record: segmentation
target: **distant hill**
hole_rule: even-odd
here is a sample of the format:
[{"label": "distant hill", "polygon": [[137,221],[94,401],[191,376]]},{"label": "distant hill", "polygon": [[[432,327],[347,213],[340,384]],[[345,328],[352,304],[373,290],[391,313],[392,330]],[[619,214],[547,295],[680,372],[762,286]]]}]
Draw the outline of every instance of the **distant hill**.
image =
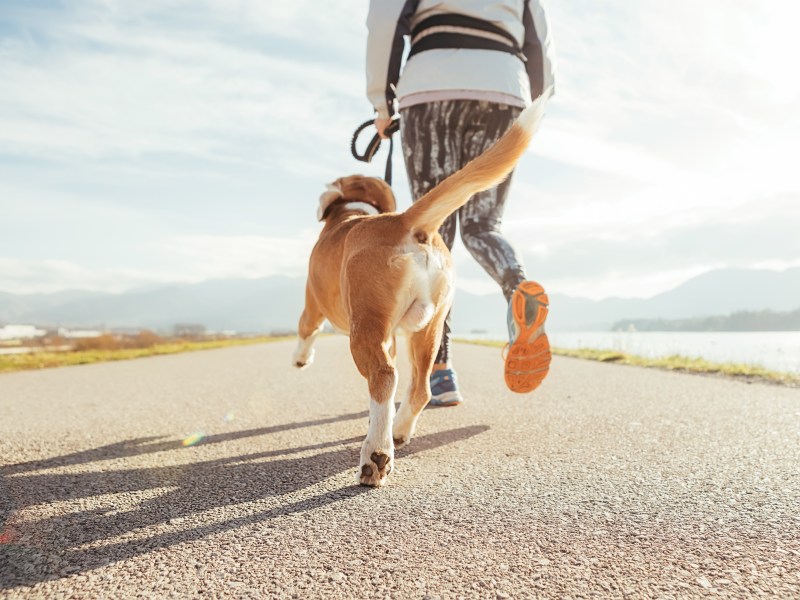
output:
[{"label": "distant hill", "polygon": [[[304,298],[305,278],[270,277],[259,279],[212,280],[195,284],[177,284],[113,294],[80,291],[28,295],[0,294],[0,323],[30,323],[42,326],[98,327],[144,327],[162,330],[170,329],[175,323],[200,323],[213,330],[261,331],[295,329]],[[713,271],[694,278],[672,290],[647,299],[611,298],[598,301],[550,293],[551,309],[547,328],[552,331],[577,331],[610,330],[617,321],[643,319],[692,319],[730,314],[741,311],[770,311],[787,312],[800,308],[800,268],[781,271],[730,269]],[[483,297],[458,291],[453,313],[454,331],[461,333],[479,332],[501,337],[505,332],[506,305],[500,293]]]},{"label": "distant hill", "polygon": [[[551,303],[547,326],[550,331],[610,331],[617,321],[639,319],[692,319],[728,315],[740,311],[765,311],[787,312],[800,308],[800,267],[782,271],[735,269],[716,270],[695,277],[674,289],[646,299],[622,298],[608,298],[601,300],[579,298],[553,293],[549,294]],[[454,310],[454,330],[467,333],[473,328],[499,335],[505,331],[505,303],[500,295],[476,296],[458,292]]]},{"label": "distant hill", "polygon": [[759,311],[742,311],[724,316],[684,319],[667,320],[663,319],[644,319],[622,320],[615,323],[611,328],[615,331],[704,331],[708,332],[719,331],[739,332],[748,331],[800,331],[800,309],[791,312]]},{"label": "distant hill", "polygon": [[[36,296],[17,296],[15,301],[11,301],[11,312],[7,313],[8,299],[0,297],[0,322],[28,322],[46,326],[91,327],[143,327],[160,330],[167,330],[177,323],[200,323],[213,330],[264,331],[296,327],[303,300],[304,280],[298,278],[270,277],[261,279],[212,280],[195,284],[176,284],[140,291],[136,290],[118,294],[92,294],[85,297],[66,295],[63,301],[44,302]],[[31,300],[31,309],[27,311],[20,310],[20,304]]]},{"label": "distant hill", "polygon": [[36,315],[44,311],[52,310],[74,301],[82,301],[91,298],[106,296],[104,293],[87,291],[77,291],[73,290],[46,294],[30,294],[20,295],[0,292],[0,322],[17,322],[28,319],[30,315]]}]

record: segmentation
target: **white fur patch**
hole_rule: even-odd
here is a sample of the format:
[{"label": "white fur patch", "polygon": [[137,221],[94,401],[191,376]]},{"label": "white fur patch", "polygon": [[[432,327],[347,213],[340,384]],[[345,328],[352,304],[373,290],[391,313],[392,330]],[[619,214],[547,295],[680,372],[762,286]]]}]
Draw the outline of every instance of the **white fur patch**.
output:
[{"label": "white fur patch", "polygon": [[530,135],[534,134],[538,128],[541,121],[544,115],[545,107],[548,100],[554,91],[551,85],[531,104],[522,112],[515,123]]},{"label": "white fur patch", "polygon": [[399,325],[405,330],[411,332],[415,332],[420,330],[428,324],[433,316],[435,308],[432,302],[427,302],[417,299],[412,304],[402,318]]},{"label": "white fur patch", "polygon": [[405,311],[399,315],[398,326],[409,332],[419,331],[429,323],[436,310],[436,304],[435,300],[439,300],[438,294],[444,293],[443,301],[450,302],[454,289],[452,282],[452,271],[444,267],[444,258],[438,250],[431,248],[419,249],[414,247],[406,249],[412,251],[401,254],[406,262],[409,276],[407,287],[409,294],[407,298],[408,304],[402,303]]},{"label": "white fur patch", "polygon": [[369,427],[367,436],[367,440],[372,440],[379,448],[374,449],[388,450],[387,446],[391,447],[391,429],[395,411],[394,394],[392,396],[383,402],[379,403],[374,399],[370,398],[370,408]]},{"label": "white fur patch", "polygon": [[[396,377],[389,397],[381,403],[370,397],[369,425],[368,432],[361,449],[359,467],[359,471],[356,475],[356,481],[360,483],[362,466],[371,463],[373,453],[378,452],[388,456],[392,464],[394,459],[394,448],[392,436],[392,424],[395,412],[394,396],[396,389]],[[376,481],[376,485],[383,485],[384,481]]]},{"label": "white fur patch", "polygon": [[305,339],[299,338],[297,346],[293,354],[292,361],[292,365],[298,368],[305,368],[313,363],[314,356],[315,352],[313,346],[315,340],[319,332],[316,332]]},{"label": "white fur patch", "polygon": [[419,415],[414,415],[410,405],[410,398],[406,397],[401,404],[393,423],[393,438],[407,442],[413,437],[417,421]]}]

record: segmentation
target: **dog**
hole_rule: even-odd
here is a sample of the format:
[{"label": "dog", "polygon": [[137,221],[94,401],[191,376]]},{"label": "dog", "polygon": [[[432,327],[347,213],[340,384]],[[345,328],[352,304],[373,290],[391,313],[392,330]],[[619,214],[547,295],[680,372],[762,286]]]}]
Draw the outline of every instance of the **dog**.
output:
[{"label": "dog", "polygon": [[[364,486],[383,486],[393,468],[394,450],[411,441],[419,415],[431,397],[429,379],[455,289],[451,256],[438,231],[443,222],[474,194],[497,185],[508,176],[527,147],[544,114],[544,95],[523,111],[507,133],[488,150],[435,187],[401,214],[396,212],[396,202],[390,186],[380,179],[354,175],[335,180],[320,197],[317,218],[325,224],[310,257],[304,308],[298,324],[298,344],[291,361],[295,367],[304,368],[313,363],[313,344],[326,318],[335,330],[349,335],[351,353],[360,374],[367,380],[370,400],[368,432],[361,449],[357,481]],[[395,416],[395,395],[397,386],[396,333],[399,329],[407,333],[410,362],[413,370],[410,388]]]}]

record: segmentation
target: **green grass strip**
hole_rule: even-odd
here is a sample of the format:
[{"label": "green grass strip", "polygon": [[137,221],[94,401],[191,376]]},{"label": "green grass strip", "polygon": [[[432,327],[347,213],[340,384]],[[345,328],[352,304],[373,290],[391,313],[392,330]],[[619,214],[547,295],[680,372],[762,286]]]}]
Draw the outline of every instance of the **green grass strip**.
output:
[{"label": "green grass strip", "polygon": [[[743,364],[729,363],[717,363],[705,360],[677,355],[660,358],[648,358],[612,350],[551,348],[552,354],[557,355],[595,361],[618,364],[660,369],[687,373],[719,375],[778,384],[794,387],[800,387],[800,375],[769,370],[761,367]],[[501,348],[505,346],[506,342],[500,341],[458,339],[457,342]]]},{"label": "green grass strip", "polygon": [[144,348],[109,350],[67,351],[53,352],[37,352],[24,354],[0,355],[0,373],[57,367],[89,364],[101,362],[124,360],[153,356],[230,347],[263,343],[287,339],[283,337],[262,336],[251,338],[198,341],[169,342]]}]

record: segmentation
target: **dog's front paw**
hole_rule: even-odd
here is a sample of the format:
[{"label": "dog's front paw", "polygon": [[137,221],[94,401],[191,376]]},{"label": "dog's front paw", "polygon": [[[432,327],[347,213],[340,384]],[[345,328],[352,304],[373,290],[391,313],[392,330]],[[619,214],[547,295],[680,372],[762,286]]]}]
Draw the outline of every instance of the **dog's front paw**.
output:
[{"label": "dog's front paw", "polygon": [[292,358],[292,365],[299,369],[303,369],[309,366],[313,363],[315,353],[314,349],[307,349],[298,344],[298,347],[295,351]]},{"label": "dog's front paw", "polygon": [[388,452],[380,450],[374,450],[366,460],[362,459],[357,477],[359,485],[379,487],[385,485],[387,479],[393,468],[393,453],[390,449]]}]

